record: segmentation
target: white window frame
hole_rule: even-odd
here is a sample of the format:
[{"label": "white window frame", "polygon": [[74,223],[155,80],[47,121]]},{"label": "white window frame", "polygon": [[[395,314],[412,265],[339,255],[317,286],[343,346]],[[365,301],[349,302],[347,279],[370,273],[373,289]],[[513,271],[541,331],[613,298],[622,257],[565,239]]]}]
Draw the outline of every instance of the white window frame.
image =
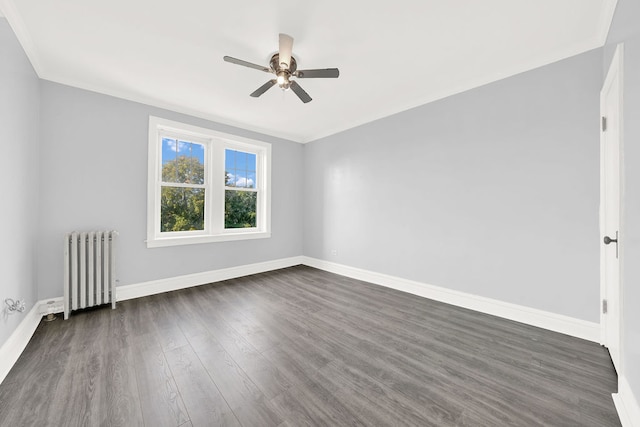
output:
[{"label": "white window frame", "polygon": [[[147,238],[146,243],[148,248],[192,244],[266,238],[271,237],[271,223],[270,219],[271,205],[270,176],[271,166],[271,144],[262,141],[246,138],[161,118],[149,116],[149,127],[147,209]],[[203,144],[205,148],[205,184],[194,186],[205,189],[205,207],[204,230],[173,232],[160,232],[161,218],[160,211],[162,175],[162,138],[167,136]],[[257,220],[256,227],[248,228],[224,229],[225,182],[224,177],[225,169],[225,149],[236,150],[256,154],[256,175],[257,185],[255,190],[247,190],[257,192]],[[236,191],[248,191],[235,187],[227,188]],[[177,186],[182,184],[171,184]]]}]

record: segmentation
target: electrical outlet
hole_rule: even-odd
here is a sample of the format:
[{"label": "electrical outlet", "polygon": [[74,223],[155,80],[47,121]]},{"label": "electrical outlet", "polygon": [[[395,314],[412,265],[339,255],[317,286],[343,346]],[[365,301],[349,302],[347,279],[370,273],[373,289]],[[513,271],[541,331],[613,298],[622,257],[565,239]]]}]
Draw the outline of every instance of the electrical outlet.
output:
[{"label": "electrical outlet", "polygon": [[331,251],[331,255],[333,256],[337,256],[337,251],[336,249],[332,249]]}]

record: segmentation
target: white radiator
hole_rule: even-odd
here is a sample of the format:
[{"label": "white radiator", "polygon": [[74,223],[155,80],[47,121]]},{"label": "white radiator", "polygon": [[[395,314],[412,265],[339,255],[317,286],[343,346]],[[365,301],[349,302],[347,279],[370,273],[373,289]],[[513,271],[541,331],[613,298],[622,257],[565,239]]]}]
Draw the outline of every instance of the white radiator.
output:
[{"label": "white radiator", "polygon": [[91,231],[89,232],[73,232],[65,235],[64,244],[64,318],[67,320],[71,311],[110,303],[115,310],[116,300],[114,268],[115,264],[114,253],[114,245],[117,232],[113,231]]}]

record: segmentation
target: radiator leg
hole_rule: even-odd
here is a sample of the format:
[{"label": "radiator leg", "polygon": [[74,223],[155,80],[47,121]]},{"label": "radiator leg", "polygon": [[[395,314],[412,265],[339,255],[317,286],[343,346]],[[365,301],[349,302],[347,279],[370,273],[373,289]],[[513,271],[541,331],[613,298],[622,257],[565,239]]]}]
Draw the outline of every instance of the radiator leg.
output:
[{"label": "radiator leg", "polygon": [[57,316],[53,313],[48,313],[44,319],[42,319],[46,322],[50,322],[53,321],[57,319]]}]

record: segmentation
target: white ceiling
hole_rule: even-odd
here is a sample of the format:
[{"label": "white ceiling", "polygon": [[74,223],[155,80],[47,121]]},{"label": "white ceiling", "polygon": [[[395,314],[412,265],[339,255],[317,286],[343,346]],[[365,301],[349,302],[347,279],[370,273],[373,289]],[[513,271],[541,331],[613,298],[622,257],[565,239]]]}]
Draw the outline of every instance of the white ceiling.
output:
[{"label": "white ceiling", "polygon": [[[41,78],[178,111],[300,142],[306,142],[604,45],[617,0],[394,0],[339,0],[307,1],[127,0],[94,1],[88,0],[0,0],[0,10],[4,13]],[[271,78],[269,74],[223,62],[224,54],[263,65],[278,48],[278,34],[282,32],[294,36],[293,53],[300,69],[339,67],[339,79],[307,79],[298,81],[314,100],[305,105],[291,92],[282,92],[276,86],[257,99],[248,95]]]}]

